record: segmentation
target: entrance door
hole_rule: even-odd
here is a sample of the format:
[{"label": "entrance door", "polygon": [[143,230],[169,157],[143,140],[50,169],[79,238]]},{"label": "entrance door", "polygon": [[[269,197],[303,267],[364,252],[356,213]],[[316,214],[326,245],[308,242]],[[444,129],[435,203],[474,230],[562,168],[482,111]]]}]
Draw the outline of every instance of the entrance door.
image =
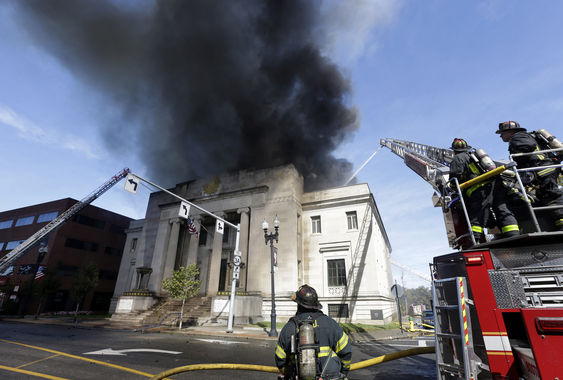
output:
[{"label": "entrance door", "polygon": [[219,280],[219,284],[218,291],[225,291],[225,287],[227,267],[227,261],[229,261],[225,258],[226,259],[221,259],[220,275]]}]

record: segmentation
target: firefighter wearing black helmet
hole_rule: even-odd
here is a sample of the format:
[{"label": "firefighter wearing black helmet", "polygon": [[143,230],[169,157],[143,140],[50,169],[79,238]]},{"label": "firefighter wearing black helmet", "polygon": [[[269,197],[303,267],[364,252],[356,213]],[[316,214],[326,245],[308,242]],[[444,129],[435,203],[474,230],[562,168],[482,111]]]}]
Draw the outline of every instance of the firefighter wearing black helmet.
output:
[{"label": "firefighter wearing black helmet", "polygon": [[[526,185],[537,185],[536,196],[538,203],[533,206],[542,206],[563,205],[563,193],[559,187],[557,182],[557,178],[559,174],[558,168],[553,167],[533,172],[528,177],[524,176],[523,179]],[[515,121],[500,122],[496,133],[499,134],[503,141],[509,143],[509,151],[511,154],[522,153],[528,153],[541,150],[536,139]],[[514,158],[518,168],[524,168],[546,166],[556,163],[550,157],[544,154],[533,154]],[[556,229],[563,230],[563,209],[559,208],[551,212],[552,218]]]},{"label": "firefighter wearing black helmet", "polygon": [[[514,215],[506,205],[506,191],[497,176],[474,185],[464,190],[464,199],[475,239],[478,244],[484,237],[484,228],[487,224],[491,207],[494,212],[498,226],[501,231],[503,237],[510,237],[520,234],[518,223]],[[485,172],[474,155],[471,154],[471,148],[464,139],[456,138],[452,143],[451,148],[455,154],[450,165],[450,178],[456,178],[460,184],[477,177]]]},{"label": "firefighter wearing black helmet", "polygon": [[[316,365],[316,377],[324,379],[345,379],[350,369],[352,350],[348,336],[336,321],[321,312],[322,306],[319,302],[315,289],[307,285],[302,285],[292,296],[292,300],[298,304],[296,313],[281,330],[275,352],[275,361],[277,366],[285,379],[295,379],[298,374],[298,366],[295,355],[292,351],[292,336],[298,337],[300,325],[304,322],[308,322],[313,326],[316,343],[318,345]],[[296,344],[300,343],[297,338]]]}]

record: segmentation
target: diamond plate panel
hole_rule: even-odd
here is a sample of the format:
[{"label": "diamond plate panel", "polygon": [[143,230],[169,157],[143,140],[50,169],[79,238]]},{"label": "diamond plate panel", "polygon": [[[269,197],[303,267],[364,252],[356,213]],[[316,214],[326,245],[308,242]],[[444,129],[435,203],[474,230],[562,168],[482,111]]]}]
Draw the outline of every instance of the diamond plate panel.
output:
[{"label": "diamond plate panel", "polygon": [[517,271],[498,271],[490,270],[489,273],[490,280],[492,285],[498,307],[505,309],[527,307],[527,302],[522,280]]},{"label": "diamond plate panel", "polygon": [[546,267],[563,266],[563,246],[560,244],[549,244],[551,245],[527,246],[498,249],[491,249],[491,255],[495,268],[504,269],[526,268],[526,270],[531,267]]}]

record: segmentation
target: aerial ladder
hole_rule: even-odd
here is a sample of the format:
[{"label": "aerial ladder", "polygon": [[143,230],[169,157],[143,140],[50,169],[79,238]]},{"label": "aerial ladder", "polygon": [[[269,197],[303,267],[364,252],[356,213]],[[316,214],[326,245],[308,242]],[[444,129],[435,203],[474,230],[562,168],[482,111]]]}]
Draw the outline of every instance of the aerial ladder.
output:
[{"label": "aerial ladder", "polygon": [[[442,208],[449,244],[459,251],[435,257],[431,265],[433,308],[435,319],[436,363],[438,380],[465,379],[508,379],[512,380],[563,379],[563,367],[558,363],[563,356],[563,232],[553,231],[539,217],[542,213],[561,206],[535,207],[527,197],[523,201],[528,221],[522,235],[506,238],[500,238],[489,233],[485,242],[475,242],[462,194],[463,189],[497,175],[501,175],[517,184],[522,194],[527,194],[520,176],[521,172],[543,170],[547,167],[520,168],[511,160],[505,163],[495,161],[497,168],[462,184],[449,177],[449,165],[454,155],[453,151],[412,142],[393,139],[381,139],[381,144],[403,159],[405,164],[432,186],[435,192],[432,198],[434,206]],[[547,154],[561,157],[562,147],[532,152],[528,154]],[[556,161],[552,166],[561,168],[561,163]]]},{"label": "aerial ladder", "polygon": [[428,282],[431,282],[431,278],[427,275],[425,275],[409,267],[397,262],[393,260],[390,260],[391,264],[396,266],[410,273],[415,275],[424,280]]},{"label": "aerial ladder", "polygon": [[52,232],[61,226],[72,217],[103,194],[131,172],[128,168],[125,168],[115,175],[80,201],[76,203],[57,217],[48,223],[27,239],[20,244],[6,255],[0,259],[0,273],[6,269],[14,262],[37,244],[50,233]]}]

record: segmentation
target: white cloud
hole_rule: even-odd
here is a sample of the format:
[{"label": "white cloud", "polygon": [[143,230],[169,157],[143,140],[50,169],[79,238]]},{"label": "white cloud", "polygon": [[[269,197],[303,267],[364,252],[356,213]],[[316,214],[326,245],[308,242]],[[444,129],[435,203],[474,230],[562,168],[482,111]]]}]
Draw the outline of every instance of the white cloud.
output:
[{"label": "white cloud", "polygon": [[402,5],[402,1],[392,0],[361,0],[339,1],[328,0],[324,2],[323,15],[323,24],[320,31],[322,40],[328,55],[332,56],[335,60],[347,64],[351,64],[363,56],[372,56],[377,49],[377,44],[372,35],[376,27],[385,25],[392,21]]},{"label": "white cloud", "polygon": [[101,158],[101,154],[97,153],[87,141],[77,136],[66,134],[61,134],[50,131],[46,131],[20,115],[8,106],[0,105],[0,123],[15,129],[19,132],[19,137],[28,140],[38,143],[57,147],[77,152],[86,155],[88,158],[97,159]]},{"label": "white cloud", "polygon": [[485,0],[478,3],[477,9],[480,14],[484,18],[489,21],[496,21],[504,17],[508,12],[510,5],[503,0]]}]

